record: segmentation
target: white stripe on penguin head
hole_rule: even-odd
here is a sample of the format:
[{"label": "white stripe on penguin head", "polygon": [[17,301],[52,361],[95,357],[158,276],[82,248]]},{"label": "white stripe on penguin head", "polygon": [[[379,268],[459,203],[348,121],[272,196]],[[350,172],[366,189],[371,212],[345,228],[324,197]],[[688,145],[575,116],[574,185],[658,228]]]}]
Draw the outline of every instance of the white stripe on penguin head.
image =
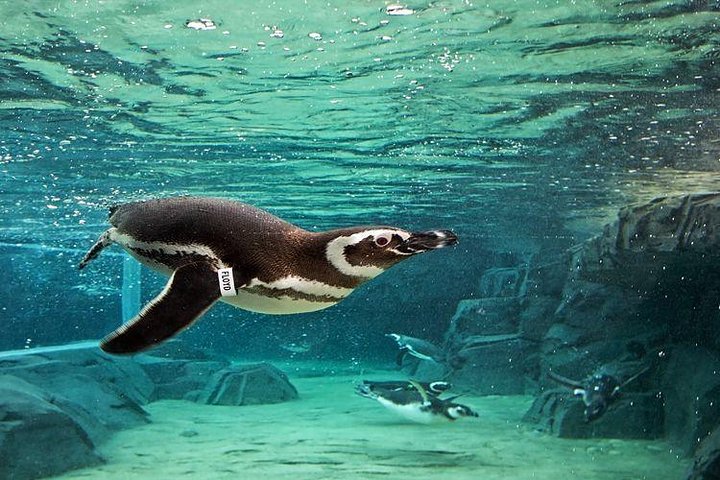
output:
[{"label": "white stripe on penguin head", "polygon": [[384,272],[383,268],[372,265],[353,265],[348,262],[345,253],[345,248],[358,243],[369,236],[375,237],[381,235],[399,235],[403,240],[407,240],[410,235],[406,232],[400,230],[388,229],[373,229],[359,232],[346,236],[341,236],[336,238],[329,242],[326,248],[326,256],[330,263],[342,273],[346,275],[355,277],[372,278]]}]

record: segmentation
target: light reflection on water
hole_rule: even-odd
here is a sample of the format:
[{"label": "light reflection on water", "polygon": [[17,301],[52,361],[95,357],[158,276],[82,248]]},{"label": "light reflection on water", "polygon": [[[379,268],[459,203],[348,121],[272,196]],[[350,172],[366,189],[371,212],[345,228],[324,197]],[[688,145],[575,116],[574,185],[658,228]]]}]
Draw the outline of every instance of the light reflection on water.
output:
[{"label": "light reflection on water", "polygon": [[[84,249],[104,227],[107,205],[160,195],[199,194],[234,198],[261,206],[311,230],[368,223],[400,224],[413,228],[452,228],[462,235],[463,245],[480,245],[487,250],[527,252],[550,240],[573,243],[593,234],[623,205],[664,194],[717,190],[720,144],[717,140],[719,94],[717,12],[712,3],[579,1],[568,3],[517,1],[482,6],[446,1],[411,6],[411,15],[388,15],[383,5],[372,2],[335,3],[282,1],[241,8],[217,1],[176,1],[170,10],[161,4],[57,2],[0,2],[8,22],[0,38],[4,56],[0,63],[0,180],[3,242]],[[210,16],[219,28],[199,32],[183,27],[186,20]]]}]

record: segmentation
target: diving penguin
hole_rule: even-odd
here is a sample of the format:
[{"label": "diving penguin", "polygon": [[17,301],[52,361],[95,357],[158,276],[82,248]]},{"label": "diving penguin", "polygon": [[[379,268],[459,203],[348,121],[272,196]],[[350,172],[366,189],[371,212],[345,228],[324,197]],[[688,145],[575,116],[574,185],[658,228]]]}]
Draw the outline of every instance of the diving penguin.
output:
[{"label": "diving penguin", "polygon": [[267,212],[244,203],[216,198],[192,197],[172,197],[124,204],[111,208],[109,221],[112,226],[101,235],[79,264],[81,270],[106,247],[115,242],[146,266],[170,277],[164,289],[132,319],[104,338],[100,345],[105,352],[120,354],[139,352],[167,339],[187,327],[219,300],[246,310],[271,314],[291,314],[321,310],[342,301],[356,288],[395,264],[416,254],[456,244],[458,238],[447,229],[412,233],[399,228],[384,226],[353,227],[314,233],[297,227]]},{"label": "diving penguin", "polygon": [[445,354],[440,348],[425,340],[395,333],[390,333],[385,336],[393,339],[398,345],[399,351],[396,361],[398,366],[402,366],[404,357],[408,354],[417,358],[430,361],[441,364],[445,363]]},{"label": "diving penguin", "polygon": [[635,380],[650,369],[645,367],[632,375],[621,383],[615,376],[606,373],[598,372],[583,381],[576,381],[560,375],[552,371],[548,371],[548,377],[562,385],[572,390],[574,396],[581,398],[585,406],[585,421],[590,422],[602,416],[613,403],[619,399],[623,388]]},{"label": "diving penguin", "polygon": [[413,388],[391,389],[385,389],[367,382],[356,386],[356,393],[364,397],[374,399],[386,408],[411,421],[424,424],[436,423],[442,421],[454,421],[463,417],[479,417],[478,413],[468,406],[453,402],[458,396],[442,399],[426,391],[421,383],[411,380],[409,382]]}]

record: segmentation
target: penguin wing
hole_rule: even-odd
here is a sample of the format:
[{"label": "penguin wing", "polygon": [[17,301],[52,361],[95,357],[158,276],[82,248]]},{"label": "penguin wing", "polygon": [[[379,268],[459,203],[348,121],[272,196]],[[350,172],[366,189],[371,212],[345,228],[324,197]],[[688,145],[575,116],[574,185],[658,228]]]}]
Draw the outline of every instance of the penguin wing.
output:
[{"label": "penguin wing", "polygon": [[423,404],[428,405],[432,404],[431,403],[428,393],[425,390],[417,381],[413,380],[409,380],[409,383],[413,385],[413,386],[417,391],[420,395],[423,401]]},{"label": "penguin wing", "polygon": [[148,348],[167,339],[190,325],[221,297],[215,268],[209,263],[199,262],[182,266],[173,273],[163,291],[142,309],[137,316],[108,335],[101,341],[100,348],[108,353],[121,354],[132,354]]},{"label": "penguin wing", "polygon": [[574,390],[577,389],[583,389],[583,386],[582,382],[579,382],[560,375],[552,371],[547,372],[548,377],[561,385]]},{"label": "penguin wing", "polygon": [[628,378],[619,385],[619,386],[615,389],[619,391],[632,382],[641,376],[645,373],[650,370],[650,367],[646,366]]},{"label": "penguin wing", "polygon": [[406,347],[401,347],[396,357],[396,362],[397,366],[402,367],[406,354],[408,354],[408,348]]}]

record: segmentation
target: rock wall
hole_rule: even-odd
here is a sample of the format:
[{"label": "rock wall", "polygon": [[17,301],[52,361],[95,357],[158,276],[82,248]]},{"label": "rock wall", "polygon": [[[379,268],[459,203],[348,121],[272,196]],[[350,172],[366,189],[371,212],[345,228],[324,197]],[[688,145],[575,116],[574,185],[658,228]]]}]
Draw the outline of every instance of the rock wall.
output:
[{"label": "rock wall", "polygon": [[[688,455],[720,425],[717,406],[720,397],[720,193],[658,198],[649,204],[621,209],[616,222],[606,226],[598,236],[561,254],[549,255],[542,251],[512,273],[488,271],[480,283],[489,286],[485,298],[461,302],[447,334],[446,349],[457,354],[466,354],[467,362],[452,371],[449,378],[468,390],[482,394],[524,393],[538,396],[525,419],[554,434],[571,437],[601,436],[653,438],[664,436]],[[623,388],[619,398],[602,417],[589,423],[583,419],[584,404],[547,375],[551,372],[580,381],[600,372],[611,373],[622,380],[640,371],[645,372]],[[506,335],[493,343],[494,336]],[[705,464],[716,464],[706,458]]]},{"label": "rock wall", "polygon": [[[247,367],[232,365],[225,359],[211,356],[200,350],[187,348],[183,342],[171,341],[152,351],[152,355],[139,355],[132,358],[107,356],[93,346],[35,353],[4,354],[0,359],[0,477],[18,480],[32,479],[57,475],[69,470],[98,464],[104,461],[95,448],[116,431],[144,424],[150,421],[143,405],[158,399],[186,399],[206,403],[225,404],[276,403],[297,398],[297,392],[282,372],[267,364]],[[206,402],[202,392],[223,392],[219,400]],[[242,388],[236,387],[239,379]]]}]

